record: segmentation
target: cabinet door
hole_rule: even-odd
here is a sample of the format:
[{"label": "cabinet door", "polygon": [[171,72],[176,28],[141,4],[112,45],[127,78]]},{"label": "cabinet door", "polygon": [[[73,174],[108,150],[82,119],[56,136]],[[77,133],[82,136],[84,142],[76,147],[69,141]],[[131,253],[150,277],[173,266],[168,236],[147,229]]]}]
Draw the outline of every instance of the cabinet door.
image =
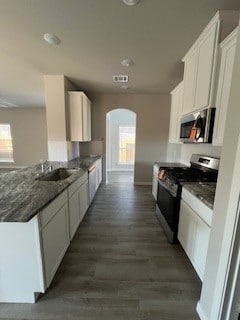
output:
[{"label": "cabinet door", "polygon": [[83,95],[83,141],[91,141],[91,103],[90,101],[84,93]]},{"label": "cabinet door", "polygon": [[44,262],[45,276],[46,287],[49,286],[66,251],[68,247],[69,243],[68,220],[68,207],[66,203],[53,217],[48,223],[42,230],[42,241]]},{"label": "cabinet door", "polygon": [[234,31],[223,43],[221,46],[221,57],[219,74],[219,78],[217,90],[216,101],[216,111],[214,129],[213,140],[213,144],[221,146],[223,143],[223,139],[224,135],[226,118],[231,85],[232,76],[234,61],[236,45],[237,37],[237,31]]},{"label": "cabinet door", "polygon": [[215,66],[216,54],[217,41],[216,37],[219,23],[215,23],[205,36],[204,35],[200,42],[198,46],[198,53],[197,68],[196,75],[197,73],[196,82],[195,101],[193,106],[195,110],[196,109],[205,107],[209,106],[211,102],[209,97],[212,97],[213,82]]},{"label": "cabinet door", "polygon": [[80,203],[79,194],[79,190],[78,190],[73,193],[73,194],[69,199],[69,223],[70,235],[70,239],[72,239],[79,225],[80,221]]},{"label": "cabinet door", "polygon": [[87,99],[87,141],[91,141],[91,103],[89,99]]},{"label": "cabinet door", "polygon": [[182,200],[181,203],[179,219],[178,234],[178,238],[183,248],[190,259],[191,261],[192,259],[194,247],[194,242],[196,230],[196,221],[194,217],[194,213],[188,205]]},{"label": "cabinet door", "polygon": [[183,82],[182,82],[172,91],[171,108],[170,120],[169,137],[169,142],[172,143],[179,143],[180,129],[180,119],[182,112],[182,108]]},{"label": "cabinet door", "polygon": [[184,62],[184,71],[183,98],[183,111],[182,109],[183,114],[190,113],[193,109],[195,96],[196,80],[196,75],[197,55],[197,49],[193,48],[186,58]]},{"label": "cabinet door", "polygon": [[196,231],[194,246],[193,255],[193,259],[195,267],[201,279],[203,279],[207,255],[208,246],[210,234],[210,227],[199,218],[197,218]]},{"label": "cabinet door", "polygon": [[71,141],[83,141],[84,136],[83,135],[83,100],[83,93],[81,92],[69,92],[68,95],[69,99],[68,104],[69,115],[70,127],[70,137]]},{"label": "cabinet door", "polygon": [[81,185],[80,190],[80,219],[82,220],[89,206],[89,191],[88,180],[87,180]]}]

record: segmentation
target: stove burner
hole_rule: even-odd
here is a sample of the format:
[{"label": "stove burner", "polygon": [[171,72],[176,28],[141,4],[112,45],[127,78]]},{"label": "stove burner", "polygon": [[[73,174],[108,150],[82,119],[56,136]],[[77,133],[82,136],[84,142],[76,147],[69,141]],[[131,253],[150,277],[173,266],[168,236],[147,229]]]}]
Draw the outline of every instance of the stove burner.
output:
[{"label": "stove burner", "polygon": [[169,179],[173,181],[174,183],[187,182],[202,182],[200,181],[207,182],[215,182],[217,179],[217,173],[213,171],[204,171],[199,169],[193,168],[181,168],[175,167],[177,168],[166,168],[165,171],[165,176],[164,174],[165,179]]}]

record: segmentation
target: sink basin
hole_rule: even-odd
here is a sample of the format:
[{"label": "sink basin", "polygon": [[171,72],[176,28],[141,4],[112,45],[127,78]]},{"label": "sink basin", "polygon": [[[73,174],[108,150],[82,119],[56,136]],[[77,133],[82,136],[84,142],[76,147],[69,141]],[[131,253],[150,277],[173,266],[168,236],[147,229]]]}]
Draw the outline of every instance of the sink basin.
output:
[{"label": "sink basin", "polygon": [[77,172],[77,169],[76,169],[58,168],[36,179],[36,180],[41,181],[58,181],[63,180],[69,177],[74,173]]}]

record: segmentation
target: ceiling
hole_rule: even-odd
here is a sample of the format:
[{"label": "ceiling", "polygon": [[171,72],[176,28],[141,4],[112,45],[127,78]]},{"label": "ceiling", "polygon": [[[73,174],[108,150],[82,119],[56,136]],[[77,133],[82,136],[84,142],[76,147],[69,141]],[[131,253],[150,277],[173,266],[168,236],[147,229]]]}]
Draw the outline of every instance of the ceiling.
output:
[{"label": "ceiling", "polygon": [[[127,6],[120,0],[0,0],[0,99],[17,106],[28,106],[39,107],[44,106],[43,74],[64,74],[82,90],[87,92],[116,93],[122,92],[152,94],[157,93],[169,93],[182,78],[183,66],[180,60],[205,26],[219,9],[240,9],[240,0],[141,0],[137,6]],[[129,74],[129,90],[122,89],[121,85],[113,83],[112,78],[114,74]],[[60,46],[52,46],[43,40],[44,33],[55,33],[62,41]],[[123,67],[120,62],[125,58],[131,58],[135,64],[129,68]]]}]

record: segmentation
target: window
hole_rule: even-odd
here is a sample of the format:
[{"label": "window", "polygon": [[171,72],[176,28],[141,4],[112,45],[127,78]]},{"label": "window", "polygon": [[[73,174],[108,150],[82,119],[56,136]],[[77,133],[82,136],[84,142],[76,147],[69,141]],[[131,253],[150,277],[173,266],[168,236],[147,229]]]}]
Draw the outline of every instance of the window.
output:
[{"label": "window", "polygon": [[10,124],[0,124],[0,162],[13,162],[13,155],[12,140],[11,133]]},{"label": "window", "polygon": [[119,163],[122,164],[134,164],[135,156],[135,127],[120,126],[119,129]]}]

